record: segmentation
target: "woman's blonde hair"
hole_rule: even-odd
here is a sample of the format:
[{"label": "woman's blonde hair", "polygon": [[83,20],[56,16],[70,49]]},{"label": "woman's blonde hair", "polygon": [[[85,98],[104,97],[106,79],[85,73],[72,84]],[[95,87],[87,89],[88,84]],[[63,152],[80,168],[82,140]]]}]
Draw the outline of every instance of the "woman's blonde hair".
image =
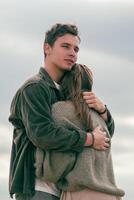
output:
[{"label": "woman's blonde hair", "polygon": [[74,104],[76,111],[77,116],[79,117],[82,122],[84,126],[87,130],[92,130],[92,124],[90,116],[89,108],[86,102],[84,101],[82,92],[86,91],[90,91],[92,90],[93,80],[93,76],[92,72],[87,66],[79,64],[75,64],[70,72],[66,72],[66,73],[62,80],[61,87],[61,93],[63,97],[63,100],[71,100]]}]

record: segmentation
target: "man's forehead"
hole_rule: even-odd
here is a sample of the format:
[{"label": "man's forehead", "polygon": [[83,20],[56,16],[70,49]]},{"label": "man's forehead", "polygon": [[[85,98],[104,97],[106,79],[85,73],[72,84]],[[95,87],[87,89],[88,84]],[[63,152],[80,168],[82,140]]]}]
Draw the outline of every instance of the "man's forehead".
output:
[{"label": "man's forehead", "polygon": [[66,34],[63,36],[61,36],[57,38],[56,42],[59,43],[67,43],[71,45],[75,45],[78,46],[80,42],[79,38],[77,38],[79,37],[71,34]]}]

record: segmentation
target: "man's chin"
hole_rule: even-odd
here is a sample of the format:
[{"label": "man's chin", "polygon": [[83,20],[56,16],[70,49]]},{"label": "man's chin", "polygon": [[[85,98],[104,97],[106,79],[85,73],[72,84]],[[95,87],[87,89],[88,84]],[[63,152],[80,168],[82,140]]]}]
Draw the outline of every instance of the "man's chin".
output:
[{"label": "man's chin", "polygon": [[70,71],[74,65],[75,64],[68,66],[65,67],[65,71]]}]

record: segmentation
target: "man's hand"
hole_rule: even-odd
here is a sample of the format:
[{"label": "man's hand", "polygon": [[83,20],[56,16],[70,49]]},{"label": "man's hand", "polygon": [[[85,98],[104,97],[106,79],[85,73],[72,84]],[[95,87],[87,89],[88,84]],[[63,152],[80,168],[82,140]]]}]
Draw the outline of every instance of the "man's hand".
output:
[{"label": "man's hand", "polygon": [[110,139],[106,136],[106,132],[102,131],[100,126],[99,126],[95,128],[93,132],[94,138],[94,142],[93,147],[98,150],[105,150],[111,145],[109,143]]},{"label": "man's hand", "polygon": [[[93,108],[99,113],[103,113],[105,110],[106,109],[105,106],[101,100],[96,96],[95,95],[93,92],[83,92],[83,97],[87,104],[89,108]],[[100,116],[103,118],[106,122],[107,120],[107,110],[105,113]]]},{"label": "man's hand", "polygon": [[83,92],[83,97],[87,104],[88,104],[89,108],[93,108],[97,111],[101,113],[102,112],[105,110],[105,106],[100,99],[96,96],[95,95],[93,92]]},{"label": "man's hand", "polygon": [[85,146],[89,146],[92,145],[93,142],[93,148],[95,148],[97,150],[106,150],[110,145],[109,143],[110,139],[106,136],[106,132],[102,131],[100,126],[99,126],[95,128],[93,132],[94,141],[92,141],[92,135],[89,133],[87,133],[87,139],[85,145]]}]

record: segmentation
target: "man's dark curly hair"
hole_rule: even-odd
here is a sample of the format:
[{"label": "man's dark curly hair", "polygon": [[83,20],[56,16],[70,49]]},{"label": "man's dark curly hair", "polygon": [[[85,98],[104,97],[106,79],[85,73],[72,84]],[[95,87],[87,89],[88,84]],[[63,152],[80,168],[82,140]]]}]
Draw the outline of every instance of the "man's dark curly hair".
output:
[{"label": "man's dark curly hair", "polygon": [[[51,46],[53,46],[54,42],[56,41],[58,37],[64,36],[66,34],[71,34],[78,37],[80,41],[80,39],[78,29],[76,25],[70,24],[65,24],[55,23],[57,24],[53,25],[51,29],[46,32],[45,37],[44,44],[48,43]],[[44,53],[45,55],[45,52]]]}]

